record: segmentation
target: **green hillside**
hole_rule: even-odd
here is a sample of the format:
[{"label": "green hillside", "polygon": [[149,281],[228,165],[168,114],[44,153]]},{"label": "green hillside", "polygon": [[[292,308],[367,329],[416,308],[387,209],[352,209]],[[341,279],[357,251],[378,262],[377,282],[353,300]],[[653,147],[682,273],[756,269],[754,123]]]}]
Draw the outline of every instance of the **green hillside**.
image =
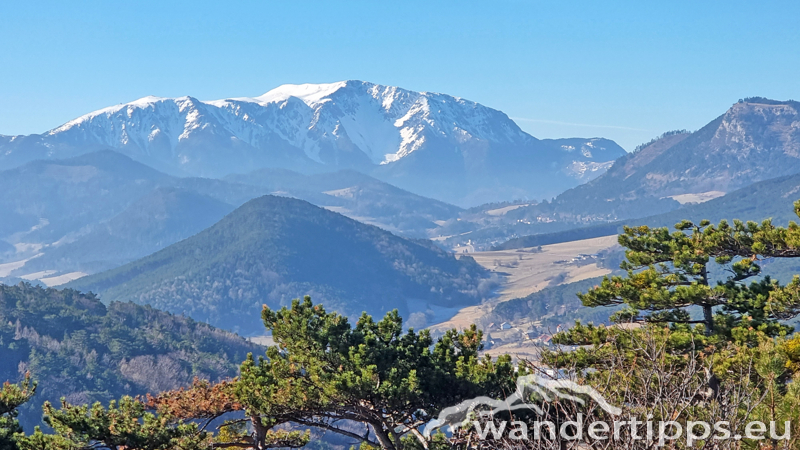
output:
[{"label": "green hillside", "polygon": [[95,297],[72,290],[45,289],[25,284],[10,286],[0,284],[0,381],[18,381],[28,370],[38,383],[36,396],[22,411],[22,422],[27,425],[38,423],[41,416],[41,404],[46,400],[57,402],[61,396],[74,403],[105,401],[125,395],[136,395],[189,385],[194,377],[215,380],[236,375],[239,364],[248,352],[257,352],[259,347],[235,335],[185,317],[172,315],[146,306],[115,302],[106,306]]},{"label": "green hillside", "polygon": [[[380,316],[395,307],[404,313],[476,304],[489,289],[488,273],[470,258],[458,259],[427,241],[411,241],[299,200],[266,195],[248,202],[211,227],[190,238],[170,246],[154,254],[115,269],[73,281],[69,287],[98,293],[104,301],[131,301],[186,315],[211,324],[243,333],[259,333],[264,329],[257,316],[263,304],[278,307],[290,304],[291,299],[311,295],[332,309],[354,317],[364,311]],[[411,300],[415,308],[407,306]]]}]

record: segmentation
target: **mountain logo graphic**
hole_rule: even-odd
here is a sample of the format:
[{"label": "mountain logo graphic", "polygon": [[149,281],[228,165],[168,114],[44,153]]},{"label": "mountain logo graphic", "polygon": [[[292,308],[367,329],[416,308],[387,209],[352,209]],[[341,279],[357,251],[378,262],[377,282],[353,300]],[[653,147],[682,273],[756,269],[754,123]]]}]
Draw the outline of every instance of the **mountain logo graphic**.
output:
[{"label": "mountain logo graphic", "polygon": [[517,378],[515,392],[507,398],[500,400],[482,396],[463,401],[457,405],[445,408],[439,414],[438,418],[427,423],[423,432],[424,436],[429,438],[433,431],[447,425],[451,431],[463,426],[473,415],[474,410],[481,406],[488,406],[491,410],[482,414],[492,416],[497,413],[525,409],[534,411],[538,414],[543,415],[544,411],[539,405],[525,401],[534,393],[539,394],[543,400],[548,402],[555,398],[573,401],[581,405],[585,404],[584,400],[576,394],[586,395],[593,400],[605,411],[614,416],[618,416],[622,413],[621,409],[608,403],[599,392],[589,386],[581,385],[571,380],[546,378],[539,375],[528,375]]}]

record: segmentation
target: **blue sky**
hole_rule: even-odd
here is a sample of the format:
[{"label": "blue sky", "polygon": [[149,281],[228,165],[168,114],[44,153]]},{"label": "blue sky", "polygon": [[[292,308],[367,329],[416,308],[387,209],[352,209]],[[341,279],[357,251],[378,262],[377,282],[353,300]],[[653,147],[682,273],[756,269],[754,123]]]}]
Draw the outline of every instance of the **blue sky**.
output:
[{"label": "blue sky", "polygon": [[359,79],[417,90],[442,92],[470,99],[505,112],[536,137],[602,136],[616,140],[628,150],[664,131],[680,128],[697,129],[722,113],[733,103],[745,96],[800,99],[800,2],[748,2],[726,1],[681,2],[517,1],[334,2],[202,1],[163,1],[153,2],[0,2],[0,134],[41,133],[89,111],[149,95],[170,97],[188,95],[204,100],[261,94],[281,84]]}]

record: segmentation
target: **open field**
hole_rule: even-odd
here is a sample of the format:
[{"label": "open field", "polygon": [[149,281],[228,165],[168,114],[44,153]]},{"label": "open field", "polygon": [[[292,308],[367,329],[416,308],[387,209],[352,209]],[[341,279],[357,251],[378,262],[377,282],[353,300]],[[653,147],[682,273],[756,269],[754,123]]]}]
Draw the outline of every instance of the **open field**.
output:
[{"label": "open field", "polygon": [[707,191],[709,192],[686,194],[674,195],[669,197],[675,200],[682,204],[693,203],[702,203],[725,195],[725,192],[719,191]]},{"label": "open field", "polygon": [[582,254],[594,254],[617,245],[617,235],[542,246],[542,252],[530,253],[533,249],[520,249],[469,253],[477,262],[488,269],[501,274],[506,273],[505,281],[499,293],[499,301],[522,297],[548,286],[567,283],[608,274],[610,270],[600,267],[594,262],[583,264],[571,260]]},{"label": "open field", "polygon": [[490,356],[493,358],[503,355],[510,355],[514,360],[537,361],[539,357],[542,347],[534,344],[530,341],[526,341],[524,342],[514,342],[494,347],[484,351],[480,354]]},{"label": "open field", "polygon": [[468,327],[482,317],[491,311],[493,304],[487,304],[471,306],[461,309],[455,316],[444,322],[428,327],[432,330],[437,331],[445,331],[449,329],[463,329]]},{"label": "open field", "polygon": [[448,321],[434,325],[430,329],[441,330],[453,328],[460,329],[467,327],[489,312],[496,303],[525,296],[549,286],[563,284],[608,274],[611,270],[598,266],[596,262],[584,261],[572,261],[582,254],[594,254],[617,245],[617,235],[611,235],[602,237],[542,246],[541,253],[532,248],[469,253],[477,262],[488,269],[503,276],[504,281],[498,292],[499,296],[490,303],[464,308]]},{"label": "open field", "polygon": [[500,208],[486,211],[486,214],[493,216],[500,216],[504,215],[510,211],[523,207],[529,206],[532,204],[528,203],[528,204],[513,205]]}]

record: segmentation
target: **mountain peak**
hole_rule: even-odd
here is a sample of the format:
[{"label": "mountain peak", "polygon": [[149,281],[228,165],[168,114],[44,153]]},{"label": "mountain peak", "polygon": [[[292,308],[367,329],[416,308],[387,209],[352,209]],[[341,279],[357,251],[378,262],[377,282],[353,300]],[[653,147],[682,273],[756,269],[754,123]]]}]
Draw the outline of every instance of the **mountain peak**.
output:
[{"label": "mountain peak", "polygon": [[347,85],[349,81],[340,81],[340,82],[321,84],[285,84],[273,89],[262,95],[253,99],[260,103],[271,103],[282,102],[291,97],[295,97],[301,100],[309,106],[313,106],[326,100],[326,98],[341,88]]},{"label": "mountain peak", "polygon": [[616,161],[608,171],[593,181],[565,192],[557,198],[556,202],[577,209],[584,218],[599,210],[601,218],[614,220],[642,214],[642,207],[658,206],[658,202],[690,198],[700,198],[729,192],[765,180],[800,173],[800,130],[796,125],[800,120],[800,103],[792,101],[779,101],[758,97],[753,97],[739,101],[720,116],[693,133],[681,132],[667,133]]}]

